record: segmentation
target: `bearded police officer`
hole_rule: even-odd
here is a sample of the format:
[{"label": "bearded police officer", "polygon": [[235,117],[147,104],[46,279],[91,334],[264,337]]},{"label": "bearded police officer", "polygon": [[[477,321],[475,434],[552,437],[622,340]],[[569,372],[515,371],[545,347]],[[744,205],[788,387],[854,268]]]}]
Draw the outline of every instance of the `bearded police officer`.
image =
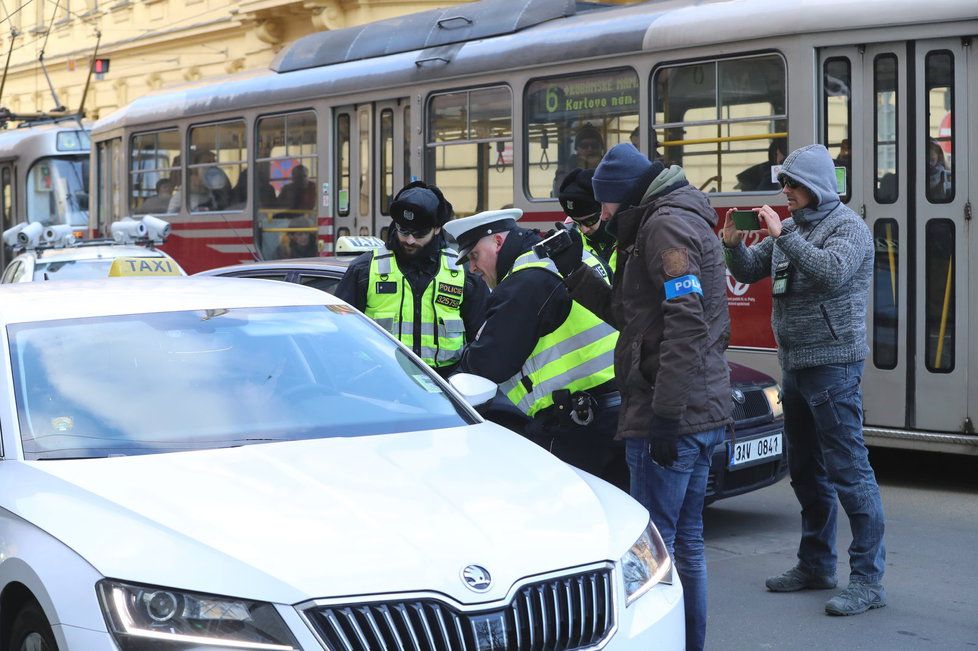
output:
[{"label": "bearded police officer", "polygon": [[609,280],[612,276],[617,260],[617,243],[615,237],[608,232],[605,221],[600,220],[601,205],[594,197],[592,184],[593,170],[575,168],[565,177],[560,187],[558,199],[564,212],[572,221],[583,236],[584,249],[600,259],[608,273]]},{"label": "bearded police officer", "polygon": [[456,252],[446,247],[441,228],[452,216],[452,208],[437,187],[414,181],[399,192],[390,207],[393,224],[386,246],[362,255],[351,264],[334,294],[355,306],[390,332],[438,372],[447,376],[459,362],[465,342],[473,340],[484,319],[488,288],[482,280],[456,264]]},{"label": "bearded police officer", "polygon": [[[467,263],[471,271],[481,276],[493,290],[488,301],[485,324],[474,342],[467,346],[458,370],[479,375],[496,382],[509,401],[531,419],[524,433],[563,460],[596,475],[604,475],[614,455],[614,436],[620,399],[614,381],[613,354],[617,332],[570,298],[551,259],[538,257],[531,248],[542,240],[538,232],[516,227],[521,210],[512,209],[486,212],[445,224],[445,231],[458,244],[459,260]],[[594,256],[583,254],[590,269],[603,277],[603,268]]]}]

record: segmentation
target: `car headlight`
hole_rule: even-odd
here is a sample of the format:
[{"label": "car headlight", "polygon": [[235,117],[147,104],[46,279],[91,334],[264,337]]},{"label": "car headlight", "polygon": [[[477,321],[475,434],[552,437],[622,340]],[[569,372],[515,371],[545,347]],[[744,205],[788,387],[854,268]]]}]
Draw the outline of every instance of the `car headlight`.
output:
[{"label": "car headlight", "polygon": [[778,418],[783,415],[782,394],[780,386],[776,384],[764,388],[763,391],[771,409],[774,418]]},{"label": "car headlight", "polygon": [[664,542],[654,525],[650,522],[642,534],[621,560],[626,600],[626,605],[630,604],[658,583],[672,584],[672,561]]},{"label": "car headlight", "polygon": [[158,587],[130,584],[105,579],[97,584],[101,607],[115,639],[122,651],[156,651],[164,649],[223,648],[275,651],[295,651],[299,645],[272,604]]}]

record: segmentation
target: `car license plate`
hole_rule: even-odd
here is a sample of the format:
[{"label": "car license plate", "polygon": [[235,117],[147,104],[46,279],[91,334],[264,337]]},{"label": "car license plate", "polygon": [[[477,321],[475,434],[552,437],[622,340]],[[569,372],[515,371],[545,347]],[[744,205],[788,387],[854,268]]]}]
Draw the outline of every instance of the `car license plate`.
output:
[{"label": "car license plate", "polygon": [[782,432],[771,435],[728,443],[728,469],[735,469],[751,465],[775,457],[779,457],[783,454]]}]

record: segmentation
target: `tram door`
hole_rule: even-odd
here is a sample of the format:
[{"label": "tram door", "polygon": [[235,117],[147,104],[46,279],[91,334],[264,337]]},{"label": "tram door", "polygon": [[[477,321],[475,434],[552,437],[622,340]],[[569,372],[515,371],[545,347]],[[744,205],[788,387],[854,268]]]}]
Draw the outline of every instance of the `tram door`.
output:
[{"label": "tram door", "polygon": [[409,127],[405,129],[405,120],[410,121],[409,103],[406,98],[338,108],[334,113],[334,162],[333,167],[335,235],[365,235],[380,236],[389,222],[389,208],[393,197],[411,175],[404,159],[409,156],[404,143],[409,141]]},{"label": "tram door", "polygon": [[967,429],[969,392],[968,336],[969,262],[965,210],[968,196],[967,117],[967,64],[960,40],[951,40],[826,49],[820,52],[821,80],[821,139],[836,160],[836,171],[849,206],[863,215],[875,241],[875,261],[867,322],[870,350],[865,367],[863,387],[866,424],[872,427],[960,432]]},{"label": "tram door", "polygon": [[969,383],[969,369],[978,359],[970,355],[972,343],[970,316],[978,306],[972,299],[974,294],[975,239],[969,205],[971,170],[969,151],[973,151],[974,134],[969,133],[969,109],[969,81],[975,73],[972,48],[964,46],[960,39],[917,41],[912,46],[915,89],[912,108],[914,117],[909,133],[914,139],[908,173],[913,175],[914,245],[915,368],[915,428],[951,432],[973,432],[977,386]]}]

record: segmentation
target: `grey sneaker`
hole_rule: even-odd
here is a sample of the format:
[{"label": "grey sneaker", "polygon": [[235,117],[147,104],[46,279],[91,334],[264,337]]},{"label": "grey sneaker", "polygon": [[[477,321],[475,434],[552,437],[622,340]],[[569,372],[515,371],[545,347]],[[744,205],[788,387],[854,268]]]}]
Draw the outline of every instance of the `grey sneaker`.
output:
[{"label": "grey sneaker", "polygon": [[886,607],[886,598],[884,589],[881,584],[850,582],[844,590],[826,603],[825,610],[827,614],[837,616],[857,615],[871,609]]},{"label": "grey sneaker", "polygon": [[820,576],[809,574],[796,566],[781,574],[767,579],[765,585],[769,591],[778,592],[792,592],[807,589],[821,590],[835,588],[837,584],[836,576]]}]

